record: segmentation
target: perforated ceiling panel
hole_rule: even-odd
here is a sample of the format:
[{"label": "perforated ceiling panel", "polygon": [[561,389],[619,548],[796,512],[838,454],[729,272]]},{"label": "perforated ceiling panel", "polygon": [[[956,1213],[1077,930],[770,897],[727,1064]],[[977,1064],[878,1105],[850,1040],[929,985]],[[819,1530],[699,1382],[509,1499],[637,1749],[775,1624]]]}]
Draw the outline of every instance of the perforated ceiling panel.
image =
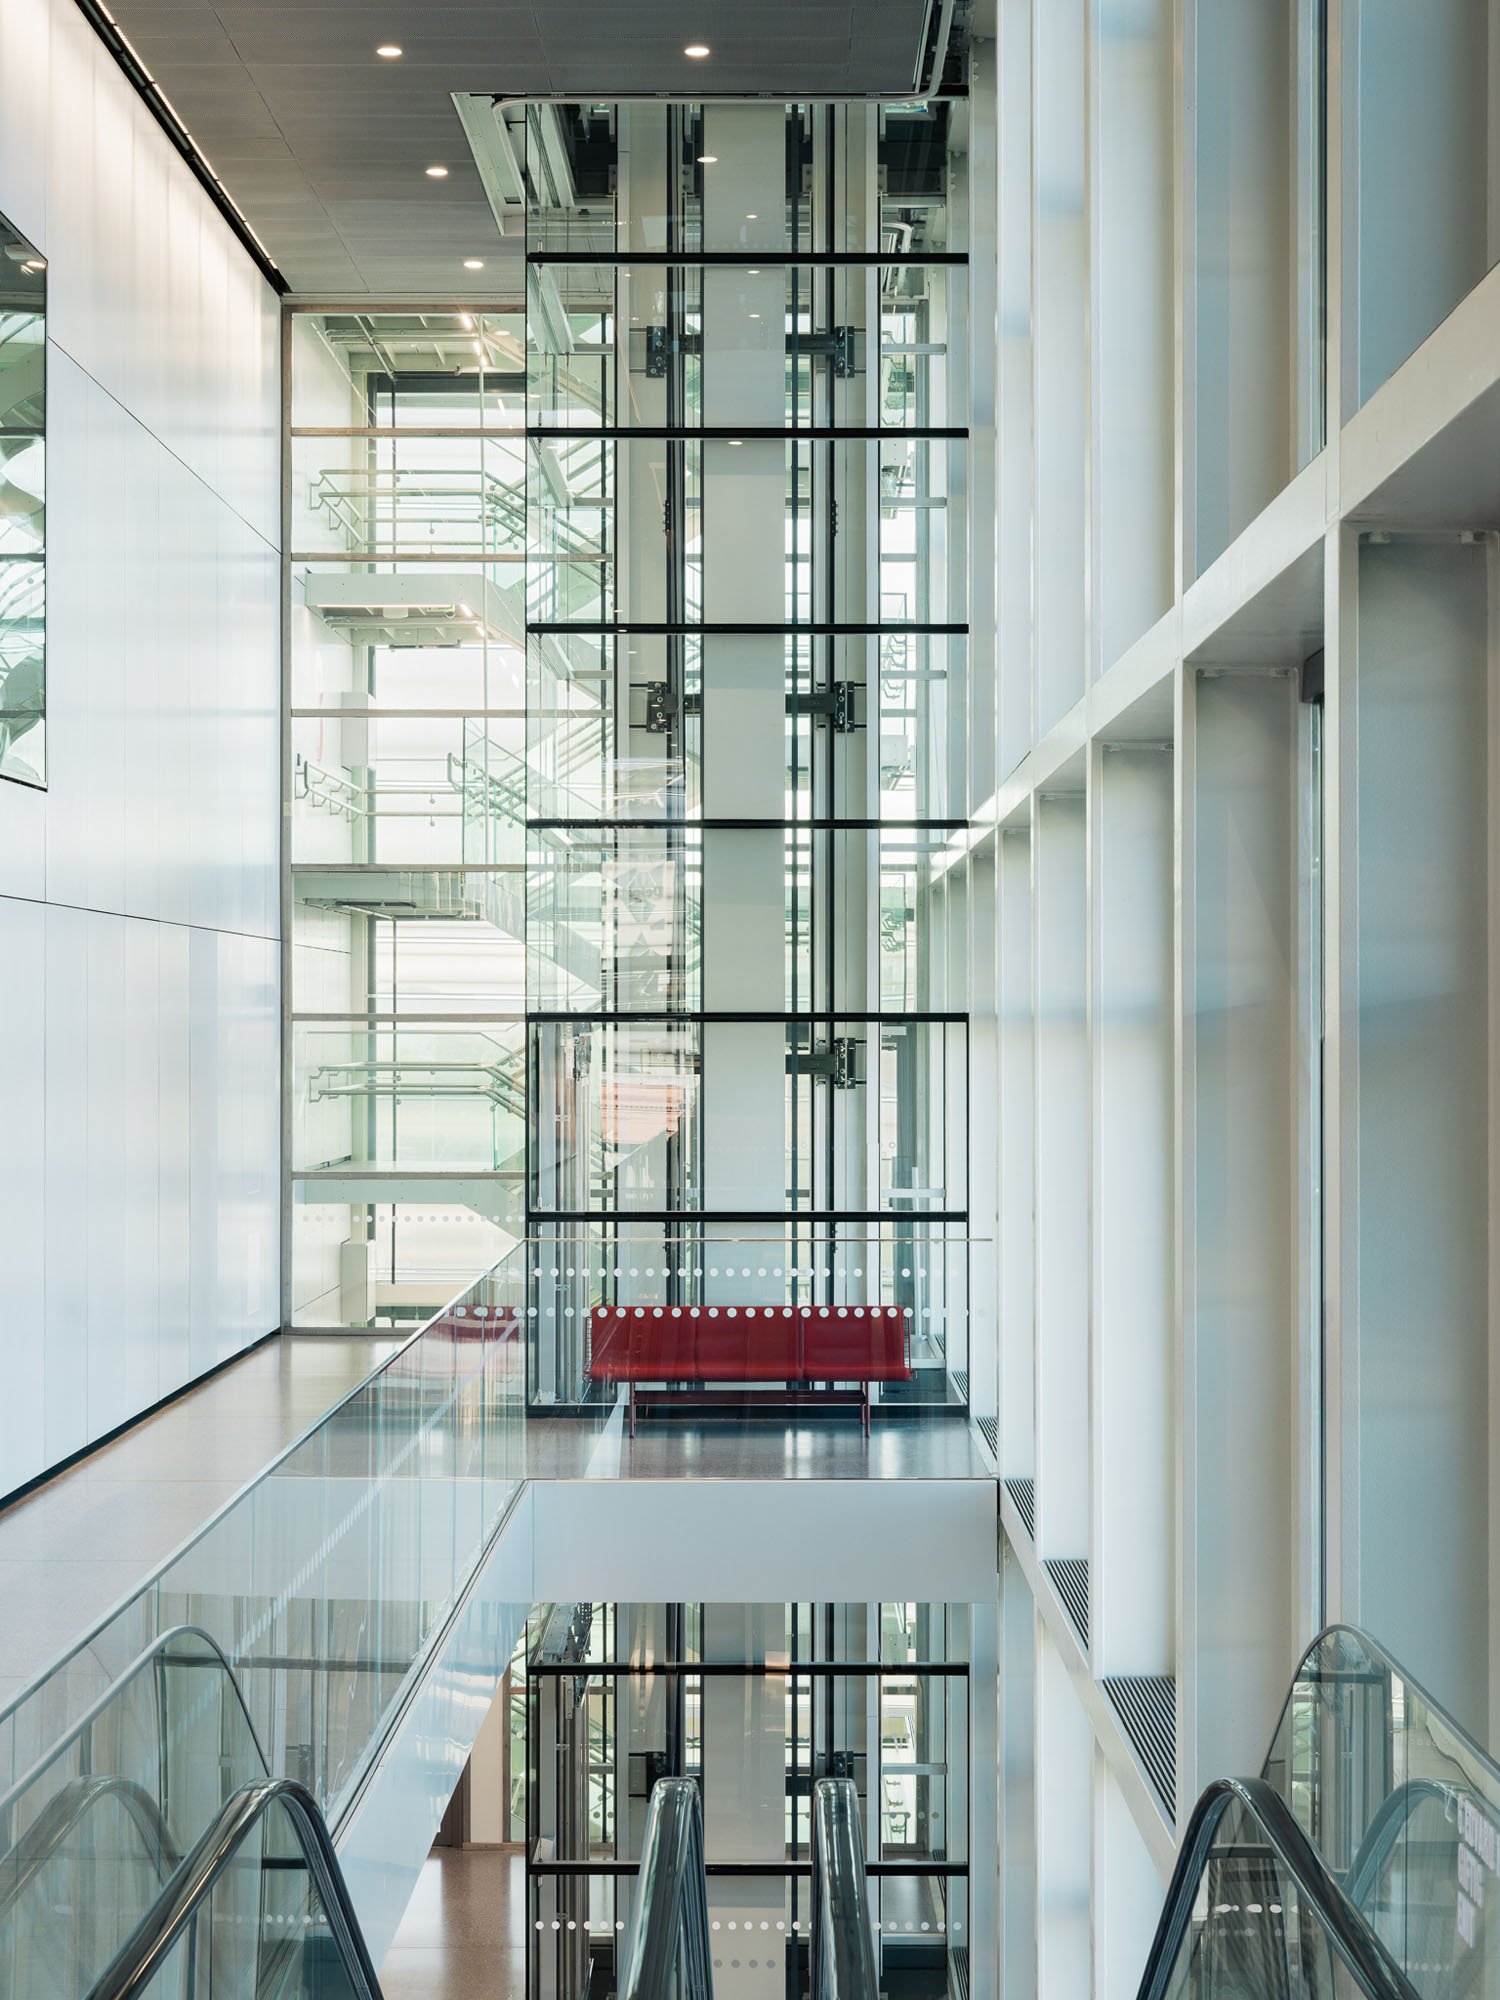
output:
[{"label": "perforated ceiling panel", "polygon": [[[939,14],[924,0],[688,0],[617,4],[612,0],[488,0],[480,6],[462,0],[112,0],[113,14],[295,292],[343,298],[514,292],[518,244],[498,234],[452,100],[455,92],[578,96],[734,94],[900,96],[911,91]],[[690,62],[682,50],[699,39],[713,46],[708,62]],[[401,60],[383,62],[373,51],[383,41],[403,48]],[[463,260],[483,258],[483,275],[463,271]],[[426,177],[432,165],[448,166],[445,180]]]}]

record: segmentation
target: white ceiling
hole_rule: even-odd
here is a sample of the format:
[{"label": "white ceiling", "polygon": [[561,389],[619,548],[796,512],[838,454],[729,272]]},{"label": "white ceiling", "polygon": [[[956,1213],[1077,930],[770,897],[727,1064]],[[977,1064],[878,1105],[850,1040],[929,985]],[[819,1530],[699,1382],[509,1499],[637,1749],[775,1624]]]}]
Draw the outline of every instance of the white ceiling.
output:
[{"label": "white ceiling", "polygon": [[[452,101],[454,92],[607,98],[641,95],[903,96],[913,87],[927,24],[928,0],[643,0],[633,7],[608,0],[165,0],[111,0],[115,18],[295,292],[331,298],[463,297],[514,292],[519,244],[499,236]],[[685,59],[684,46],[701,38],[714,49],[708,63]],[[382,61],[373,51],[383,41],[403,47],[401,61]],[[479,276],[461,268],[467,256],[486,260]],[[445,181],[425,177],[432,164],[449,166]]]}]

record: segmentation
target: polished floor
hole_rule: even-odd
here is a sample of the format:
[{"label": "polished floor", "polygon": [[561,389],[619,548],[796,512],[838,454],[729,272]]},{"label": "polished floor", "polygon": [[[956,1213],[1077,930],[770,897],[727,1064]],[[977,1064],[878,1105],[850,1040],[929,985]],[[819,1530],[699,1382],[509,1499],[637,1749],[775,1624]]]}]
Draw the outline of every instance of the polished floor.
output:
[{"label": "polished floor", "polygon": [[525,1889],[523,1859],[519,1851],[436,1848],[426,1863],[379,1974],[384,2000],[522,2000],[525,1988]]},{"label": "polished floor", "polygon": [[[983,1479],[997,1476],[983,1437],[961,1414],[921,1420],[875,1416],[870,1437],[864,1437],[857,1417],[786,1424],[770,1412],[756,1412],[738,1420],[699,1421],[667,1415],[642,1419],[632,1440],[617,1413],[592,1445],[581,1475],[589,1478],[834,1479]],[[528,1462],[534,1456],[528,1439]]]},{"label": "polished floor", "polygon": [[0,1708],[91,1627],[398,1344],[387,1338],[284,1336],[265,1344],[0,1512]]}]

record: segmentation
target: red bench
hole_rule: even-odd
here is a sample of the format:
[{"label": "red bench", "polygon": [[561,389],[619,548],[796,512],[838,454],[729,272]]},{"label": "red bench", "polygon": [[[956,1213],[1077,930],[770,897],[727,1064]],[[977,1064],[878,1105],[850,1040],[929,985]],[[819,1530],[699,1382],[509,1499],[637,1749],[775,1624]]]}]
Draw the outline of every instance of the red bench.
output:
[{"label": "red bench", "polygon": [[876,1381],[908,1381],[912,1373],[908,1353],[909,1311],[902,1307],[858,1306],[597,1306],[592,1310],[589,1373],[593,1381],[628,1385],[631,1436],[635,1432],[637,1384],[781,1383],[789,1392],[816,1383],[859,1382],[863,1429],[870,1429],[869,1385]]}]

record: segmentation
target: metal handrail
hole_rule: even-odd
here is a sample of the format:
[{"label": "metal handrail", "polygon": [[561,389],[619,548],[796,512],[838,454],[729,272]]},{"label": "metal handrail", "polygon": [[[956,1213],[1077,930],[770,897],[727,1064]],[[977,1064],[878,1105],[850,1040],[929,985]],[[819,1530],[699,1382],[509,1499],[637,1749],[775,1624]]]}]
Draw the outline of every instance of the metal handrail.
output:
[{"label": "metal handrail", "polygon": [[1461,1788],[1432,1778],[1417,1778],[1405,1782],[1385,1796],[1370,1822],[1342,1884],[1352,1903],[1363,1912],[1368,1898],[1380,1881],[1387,1863],[1414,1812],[1426,1801],[1442,1805],[1446,1819],[1456,1819],[1457,1807],[1466,1796],[1489,1818],[1489,1806]]},{"label": "metal handrail", "polygon": [[866,1896],[866,1862],[857,1788],[849,1778],[823,1778],[814,1782],[813,1797],[810,1965],[809,2000],[877,2000],[879,1985],[871,1919]]},{"label": "metal handrail", "polygon": [[59,1790],[20,1839],[0,1861],[0,1925],[95,1806],[110,1800],[119,1801],[138,1833],[163,1882],[181,1861],[159,1803],[140,1781],[108,1774],[77,1777]]},{"label": "metal handrail", "polygon": [[[270,1766],[238,1680],[222,1647],[202,1626],[181,1623],[162,1632],[117,1677],[62,1737],[0,1797],[0,1816],[4,1815],[53,1763],[90,1730],[128,1685],[148,1668],[161,1665],[168,1648],[187,1638],[200,1643],[212,1654],[236,1700],[262,1772],[269,1772]],[[177,1664],[199,1664],[189,1660]]]},{"label": "metal handrail", "polygon": [[1387,1676],[1401,1679],[1420,1699],[1424,1705],[1461,1744],[1474,1761],[1493,1777],[1496,1787],[1500,1791],[1500,1767],[1460,1722],[1428,1692],[1425,1684],[1364,1630],[1346,1622],[1334,1622],[1321,1629],[1302,1653],[1270,1740],[1265,1765],[1269,1765],[1299,1687],[1311,1662],[1330,1640],[1346,1639],[1360,1647]]},{"label": "metal handrail", "polygon": [[1419,2000],[1414,1988],[1392,1960],[1322,1860],[1279,1793],[1264,1779],[1222,1778],[1209,1785],[1199,1798],[1187,1827],[1138,1992],[1138,2000],[1166,2000],[1180,1951],[1191,1925],[1199,1884],[1226,1814],[1237,1805],[1248,1814],[1261,1841],[1283,1869],[1299,1897],[1310,1908],[1364,2000]]},{"label": "metal handrail", "polygon": [[678,1777],[658,1780],[650,1796],[635,1898],[618,1981],[619,2000],[712,2000],[712,1950],[709,1925],[700,1794],[694,1780]]},{"label": "metal handrail", "polygon": [[286,1812],[356,2000],[381,2000],[379,1983],[327,1826],[312,1794],[294,1779],[274,1779],[247,1785],[234,1794],[180,1866],[155,1905],[110,1966],[90,1990],[87,2000],[131,2000],[146,1993],[246,1840],[257,1831],[268,1812],[279,1805]]}]

